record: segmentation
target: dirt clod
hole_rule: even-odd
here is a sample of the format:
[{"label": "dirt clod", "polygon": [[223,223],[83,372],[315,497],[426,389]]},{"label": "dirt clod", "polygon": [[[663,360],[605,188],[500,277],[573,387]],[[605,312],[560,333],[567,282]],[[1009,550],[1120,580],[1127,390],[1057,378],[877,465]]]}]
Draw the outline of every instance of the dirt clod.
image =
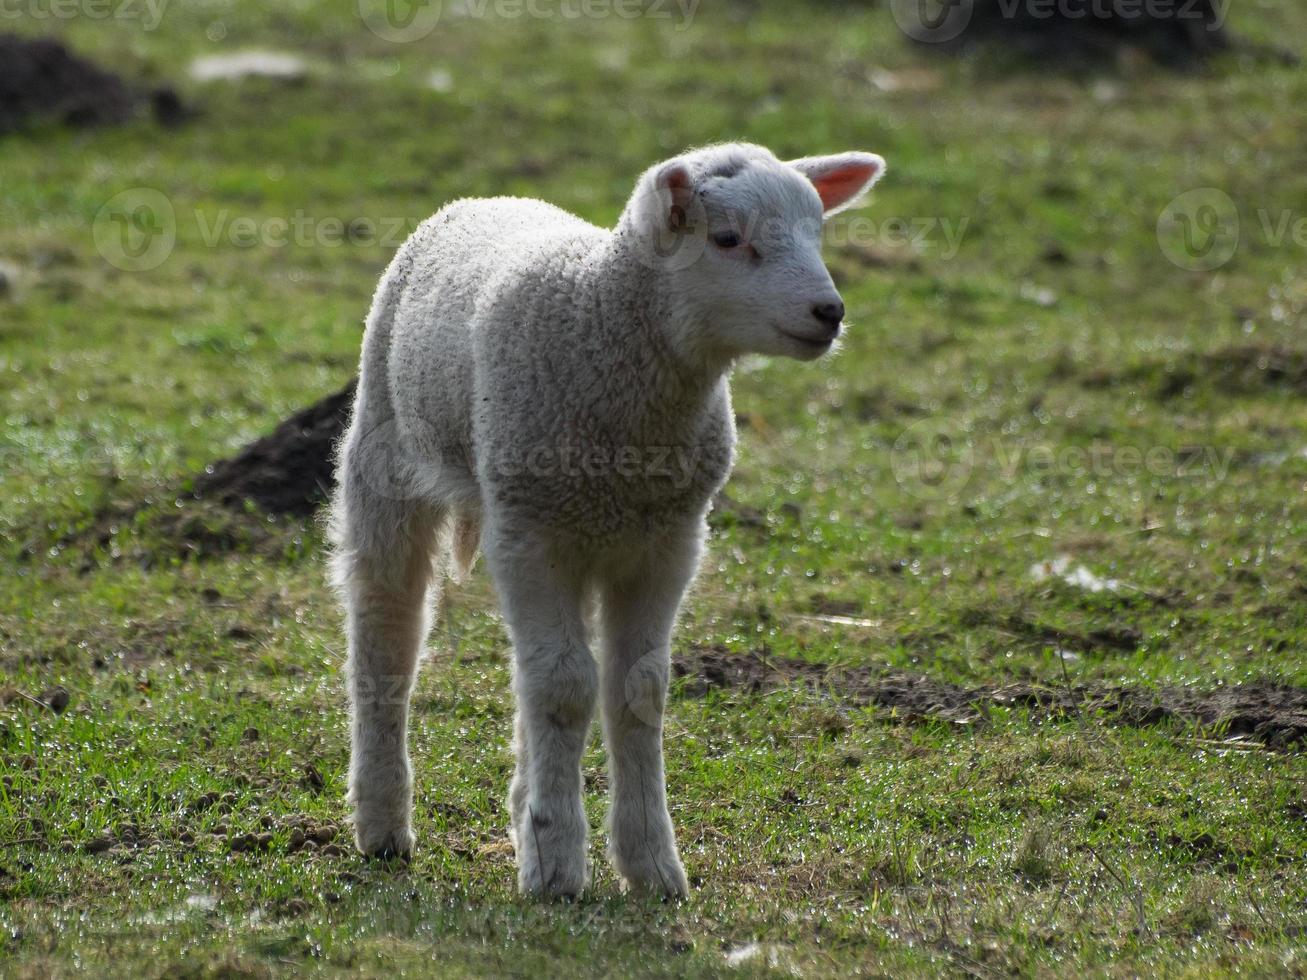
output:
[{"label": "dirt clod", "polygon": [[233,837],[229,838],[228,843],[229,849],[233,852],[243,852],[253,850],[255,845],[255,837],[251,834],[240,834]]},{"label": "dirt clod", "polygon": [[0,38],[0,134],[15,131],[33,120],[51,120],[75,126],[122,123],[134,114],[134,98],[129,88],[119,77],[73,54],[58,41],[44,38],[26,38],[4,33]]},{"label": "dirt clod", "polygon": [[309,763],[305,765],[301,782],[304,787],[314,791],[321,791],[325,786],[325,781],[320,772],[314,764]]},{"label": "dirt clod", "polygon": [[233,852],[251,852],[268,849],[274,836],[269,833],[243,833],[228,838],[228,849]]},{"label": "dirt clod", "polygon": [[67,689],[61,686],[57,686],[42,693],[39,700],[48,708],[56,714],[61,714],[68,706],[70,702],[70,695]]},{"label": "dirt clod", "polygon": [[171,87],[160,87],[152,91],[130,83],[110,71],[85,60],[54,39],[24,37],[14,34],[0,34],[0,136],[20,130],[33,123],[51,122],[78,127],[122,124],[134,118],[142,110],[147,110],[162,127],[173,128],[191,119],[196,114]]}]

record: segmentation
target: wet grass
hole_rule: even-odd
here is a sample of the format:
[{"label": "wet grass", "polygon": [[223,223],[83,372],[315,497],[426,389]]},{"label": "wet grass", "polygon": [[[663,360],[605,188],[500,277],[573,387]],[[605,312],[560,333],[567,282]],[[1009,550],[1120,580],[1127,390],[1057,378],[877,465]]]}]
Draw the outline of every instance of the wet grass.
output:
[{"label": "wet grass", "polygon": [[[414,703],[420,851],[407,869],[365,864],[346,845],[340,620],[323,581],[318,529],[174,504],[176,482],[342,384],[352,372],[367,298],[399,235],[451,197],[529,193],[610,223],[641,167],[690,143],[749,137],[788,155],[859,146],[885,154],[892,169],[868,208],[833,229],[829,256],[854,322],[842,353],[815,366],[747,362],[735,377],[742,457],[677,645],[979,684],[1197,686],[1264,680],[1307,686],[1302,570],[1307,566],[1302,247],[1268,240],[1263,222],[1305,201],[1301,71],[1230,57],[1197,74],[1169,75],[1131,61],[1091,79],[1003,74],[991,62],[945,62],[903,45],[883,8],[725,4],[678,22],[449,19],[421,42],[394,46],[363,29],[352,7],[269,10],[174,3],[155,32],[117,20],[53,24],[80,49],[136,77],[175,79],[203,114],[186,129],[36,130],[0,143],[0,258],[18,268],[18,287],[0,300],[0,373],[0,917],[6,974],[262,975],[284,972],[506,974],[929,973],[1280,974],[1302,971],[1307,950],[1307,767],[1300,747],[1272,748],[1182,720],[1140,727],[994,706],[982,725],[904,715],[816,687],[675,689],[667,738],[671,794],[694,894],[680,907],[621,898],[595,838],[596,886],[575,906],[538,906],[516,899],[502,803],[509,769],[506,641],[483,573],[453,590]],[[1237,253],[1214,272],[1178,268],[1158,242],[1157,218],[1179,192],[1210,185],[1230,194],[1244,220]],[[142,186],[163,192],[176,212],[177,247],[155,270],[125,273],[96,251],[95,216],[113,195]],[[298,50],[319,66],[304,82],[184,83],[190,57],[244,44]],[[1307,37],[1303,12],[1279,2],[1231,10],[1232,28],[1259,39]],[[230,222],[302,217],[308,233],[243,246]],[[593,826],[602,825],[602,750],[585,759]],[[323,241],[334,222],[370,222],[378,240]],[[62,685],[70,701],[59,714],[42,705]],[[432,70],[448,72],[450,92],[425,87]]]}]

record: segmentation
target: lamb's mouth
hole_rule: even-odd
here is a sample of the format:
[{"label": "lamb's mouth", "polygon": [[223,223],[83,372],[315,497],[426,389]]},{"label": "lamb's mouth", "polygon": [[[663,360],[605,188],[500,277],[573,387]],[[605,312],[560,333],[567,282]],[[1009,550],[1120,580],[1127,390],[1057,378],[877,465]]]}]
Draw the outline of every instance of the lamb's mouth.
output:
[{"label": "lamb's mouth", "polygon": [[837,335],[824,338],[807,337],[799,334],[791,333],[785,330],[777,328],[779,333],[786,337],[799,343],[810,350],[817,351],[823,351],[832,345]]}]

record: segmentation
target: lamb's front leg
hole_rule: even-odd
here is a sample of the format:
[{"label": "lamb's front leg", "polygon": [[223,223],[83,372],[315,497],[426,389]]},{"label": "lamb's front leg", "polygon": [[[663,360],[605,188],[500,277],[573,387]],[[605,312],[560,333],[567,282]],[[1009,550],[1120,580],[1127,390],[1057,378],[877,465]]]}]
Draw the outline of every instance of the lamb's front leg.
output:
[{"label": "lamb's front leg", "polygon": [[518,760],[509,799],[520,889],[529,895],[578,896],[587,881],[587,825],[582,798],[581,757],[591,725],[598,686],[597,668],[586,644],[579,580],[566,570],[566,563],[529,544],[487,540],[487,561],[496,582],[514,645],[514,689],[517,701],[515,746]]},{"label": "lamb's front leg", "polygon": [[670,670],[670,638],[680,600],[697,567],[701,537],[696,531],[679,540],[660,542],[608,582],[603,591],[604,644],[602,698],[610,780],[610,858],[628,888],[678,897],[688,894],[688,882],[677,852],[672,822],[667,808],[662,743],[662,723]]}]

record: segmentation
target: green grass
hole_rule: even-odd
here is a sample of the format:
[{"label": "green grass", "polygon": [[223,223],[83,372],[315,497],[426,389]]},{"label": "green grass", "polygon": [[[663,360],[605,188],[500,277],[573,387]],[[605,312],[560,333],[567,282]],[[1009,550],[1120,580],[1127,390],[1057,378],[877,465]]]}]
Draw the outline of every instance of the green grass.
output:
[{"label": "green grass", "polygon": [[[457,196],[520,192],[611,223],[641,168],[691,143],[745,137],[791,155],[860,147],[885,154],[891,169],[868,206],[835,227],[828,256],[855,324],[840,355],[813,365],[746,362],[734,378],[743,444],[730,492],[742,514],[722,516],[676,643],[924,674],[947,682],[1214,686],[1260,678],[1307,686],[1307,505],[1304,248],[1268,239],[1258,214],[1307,216],[1302,71],[1233,55],[1196,74],[1167,74],[1131,60],[1100,76],[1007,73],[993,58],[946,61],[903,43],[883,5],[706,3],[692,21],[445,18],[427,38],[396,46],[365,30],[352,4],[175,3],[152,32],[125,20],[14,21],[18,31],[56,30],[78,49],[134,77],[175,80],[203,114],[185,129],[38,130],[0,142],[0,259],[20,269],[18,290],[0,302],[0,975],[258,976],[280,972],[643,975],[744,972],[927,974],[1291,975],[1307,967],[1307,769],[1301,749],[1277,751],[1180,724],[1141,728],[994,708],[983,726],[905,719],[822,692],[673,691],[667,747],[671,798],[694,894],[678,907],[623,898],[602,858],[602,748],[586,756],[597,878],[577,905],[538,905],[516,898],[503,804],[510,764],[507,644],[484,572],[452,590],[414,701],[418,854],[405,870],[365,863],[347,847],[341,621],[324,581],[320,531],[202,512],[183,539],[169,488],[350,377],[369,295],[402,230]],[[1168,201],[1195,187],[1222,188],[1238,205],[1243,229],[1233,260],[1213,272],[1189,272],[1167,260],[1156,227]],[[174,251],[147,273],[117,270],[95,247],[96,213],[133,187],[162,192],[176,215]],[[244,45],[299,51],[317,66],[304,82],[187,83],[190,58]],[[300,216],[324,235],[332,222],[371,221],[383,241],[238,244],[227,229]],[[1307,13],[1288,0],[1231,6],[1231,28],[1259,40],[1307,39]],[[115,500],[155,502],[99,546],[64,542]],[[1084,637],[1107,628],[1138,631],[1131,649],[1088,645],[1064,661],[1038,634],[1046,626]],[[1096,592],[1030,572],[1061,556],[1120,587]],[[949,435],[943,484],[915,479],[913,448]],[[59,684],[72,694],[59,716],[29,701]],[[930,230],[920,248],[894,234],[893,218]],[[186,547],[206,534],[238,540],[230,553]],[[424,84],[437,68],[453,79],[449,93]],[[307,828],[333,841],[292,849]],[[851,623],[810,618],[838,608]]]}]

